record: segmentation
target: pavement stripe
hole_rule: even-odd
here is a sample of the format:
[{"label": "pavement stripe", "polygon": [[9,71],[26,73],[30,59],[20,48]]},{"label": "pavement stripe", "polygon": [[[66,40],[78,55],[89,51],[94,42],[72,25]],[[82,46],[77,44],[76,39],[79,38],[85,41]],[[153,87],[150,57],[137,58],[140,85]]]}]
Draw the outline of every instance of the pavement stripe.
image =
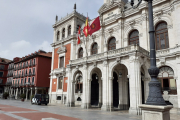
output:
[{"label": "pavement stripe", "polygon": [[17,119],[20,120],[31,120],[29,119],[15,115],[7,112],[5,113],[4,114]]}]

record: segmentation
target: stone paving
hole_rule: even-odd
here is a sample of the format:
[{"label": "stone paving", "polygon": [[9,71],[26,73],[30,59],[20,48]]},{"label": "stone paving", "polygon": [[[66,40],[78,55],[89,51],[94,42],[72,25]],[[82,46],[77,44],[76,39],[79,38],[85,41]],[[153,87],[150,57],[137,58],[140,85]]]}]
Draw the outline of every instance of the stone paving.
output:
[{"label": "stone paving", "polygon": [[[123,111],[114,111],[110,112],[106,111],[101,111],[101,110],[97,108],[89,109],[83,109],[78,106],[71,108],[67,107],[63,105],[46,105],[48,106],[42,105],[31,105],[30,102],[22,102],[18,100],[0,100],[0,120],[42,120],[42,118],[54,118],[54,120],[141,120],[141,116],[134,115],[130,115],[127,110]],[[174,113],[172,114],[171,115],[171,120],[180,120],[180,114]]]}]

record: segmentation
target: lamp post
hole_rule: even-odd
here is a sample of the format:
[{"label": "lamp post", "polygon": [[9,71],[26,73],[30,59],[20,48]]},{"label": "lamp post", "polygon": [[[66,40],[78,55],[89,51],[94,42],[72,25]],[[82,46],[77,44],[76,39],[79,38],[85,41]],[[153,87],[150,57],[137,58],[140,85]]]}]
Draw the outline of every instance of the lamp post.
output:
[{"label": "lamp post", "polygon": [[[149,31],[150,47],[150,69],[149,67],[148,71],[151,77],[151,81],[149,83],[149,95],[145,104],[148,105],[155,105],[166,106],[166,104],[162,96],[161,91],[161,84],[157,79],[158,73],[159,75],[159,70],[156,66],[156,59],[155,42],[155,38],[154,33],[155,33],[154,29],[153,12],[152,1],[154,0],[143,0],[147,2],[148,2],[148,11],[149,27]],[[136,8],[141,4],[142,0],[138,0],[139,2],[134,7],[134,0],[131,0],[131,6],[133,6],[133,8]]]}]

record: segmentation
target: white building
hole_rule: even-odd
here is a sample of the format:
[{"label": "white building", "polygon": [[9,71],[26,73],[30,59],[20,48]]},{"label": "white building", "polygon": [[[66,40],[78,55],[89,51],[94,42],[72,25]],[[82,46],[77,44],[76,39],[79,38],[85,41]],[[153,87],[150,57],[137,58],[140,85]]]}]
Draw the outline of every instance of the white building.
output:
[{"label": "white building", "polygon": [[[56,22],[53,26],[54,30],[54,37],[52,45],[53,50],[52,61],[50,91],[49,89],[50,99],[50,103],[55,104],[62,103],[72,107],[73,106],[81,105],[82,108],[99,107],[103,110],[124,109],[129,109],[129,113],[141,114],[141,111],[137,105],[145,103],[149,93],[149,89],[148,84],[150,80],[148,69],[150,67],[149,56],[149,39],[148,8],[147,2],[143,2],[138,8],[132,9],[128,0],[115,0],[117,2],[112,2],[113,0],[104,0],[104,3],[98,12],[101,20],[101,29],[93,34],[93,35],[86,38],[82,33],[81,38],[81,44],[77,45],[77,35],[76,35],[79,25],[83,30],[86,17],[76,12],[76,6],[72,13],[60,20],[56,16]],[[162,85],[162,95],[164,91],[168,91],[166,98],[173,104],[174,108],[180,108],[180,16],[178,15],[180,12],[180,0],[154,0],[153,3],[155,33],[156,44],[157,66],[160,70],[158,78]]]}]

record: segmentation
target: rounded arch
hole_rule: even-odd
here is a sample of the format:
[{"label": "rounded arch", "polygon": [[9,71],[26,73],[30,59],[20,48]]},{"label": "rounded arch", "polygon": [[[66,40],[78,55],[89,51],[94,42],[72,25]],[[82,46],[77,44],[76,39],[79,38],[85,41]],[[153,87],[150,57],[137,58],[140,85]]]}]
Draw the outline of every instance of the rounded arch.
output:
[{"label": "rounded arch", "polygon": [[93,42],[95,43],[91,44],[91,55],[99,53],[98,52],[98,46],[97,42]]},{"label": "rounded arch", "polygon": [[83,56],[83,48],[81,46],[78,50],[78,58],[82,58]]},{"label": "rounded arch", "polygon": [[164,65],[160,64],[161,63],[157,64],[158,69],[159,68],[160,68],[164,66],[168,66],[172,68],[174,72],[174,78],[177,78],[178,74],[177,73],[177,68],[172,64],[168,62],[167,61]]},{"label": "rounded arch", "polygon": [[68,36],[71,35],[71,25],[69,25],[68,28]]},{"label": "rounded arch", "polygon": [[156,23],[155,29],[155,33],[156,47],[157,50],[165,49],[169,48],[169,37],[167,25],[167,22],[163,21],[159,22],[157,25]]},{"label": "rounded arch", "polygon": [[[75,82],[75,80],[78,76],[77,77],[77,73],[79,73],[83,74],[82,73],[81,71],[83,70],[79,69],[74,69],[72,72],[72,77],[71,75],[72,80],[74,80]],[[83,76],[84,75],[82,75],[82,76]],[[80,74],[79,74],[79,75],[80,75]]]},{"label": "rounded arch", "polygon": [[137,24],[133,26],[133,28],[129,26],[125,28],[124,32],[125,30],[124,35],[125,36],[123,37],[128,38],[129,35],[131,31],[136,30],[138,30],[140,34],[142,31],[141,32],[142,28],[141,30],[142,26],[138,24],[137,26]]},{"label": "rounded arch", "polygon": [[102,75],[102,68],[98,66],[99,67],[90,66],[88,70],[88,73],[91,73],[89,74],[88,75],[88,79],[91,79],[92,74],[95,73],[95,71],[93,70],[98,69],[100,72],[101,73],[97,72],[96,73],[101,76],[99,76],[101,79]]},{"label": "rounded arch", "polygon": [[139,31],[137,29],[133,29],[129,32],[128,37],[128,44],[130,45],[134,44],[138,44],[139,46]]},{"label": "rounded arch", "polygon": [[113,77],[113,72],[116,71],[116,74],[118,72],[117,76],[118,74],[119,76],[119,72],[114,69],[119,65],[124,65],[126,69],[127,73],[128,76],[128,65],[122,62],[123,63],[117,63],[116,61],[110,66],[109,70],[110,70],[109,74],[110,72],[109,77]]},{"label": "rounded arch", "polygon": [[60,37],[60,31],[58,29],[56,36],[56,41],[59,41]]},{"label": "rounded arch", "polygon": [[63,28],[62,31],[62,38],[65,38],[65,28]]},{"label": "rounded arch", "polygon": [[164,21],[168,24],[166,25],[172,25],[172,21],[173,21],[170,17],[166,15],[162,15],[160,20],[159,18],[158,20],[158,17],[155,17],[154,20],[154,26],[155,26],[159,23],[163,21]]},{"label": "rounded arch", "polygon": [[108,50],[112,50],[116,49],[116,38],[115,37],[111,37],[107,42],[108,48]]},{"label": "rounded arch", "polygon": [[146,78],[150,77],[148,71],[147,67],[144,65],[142,65],[141,68],[143,68],[144,72],[144,76],[145,78],[148,77]]}]

